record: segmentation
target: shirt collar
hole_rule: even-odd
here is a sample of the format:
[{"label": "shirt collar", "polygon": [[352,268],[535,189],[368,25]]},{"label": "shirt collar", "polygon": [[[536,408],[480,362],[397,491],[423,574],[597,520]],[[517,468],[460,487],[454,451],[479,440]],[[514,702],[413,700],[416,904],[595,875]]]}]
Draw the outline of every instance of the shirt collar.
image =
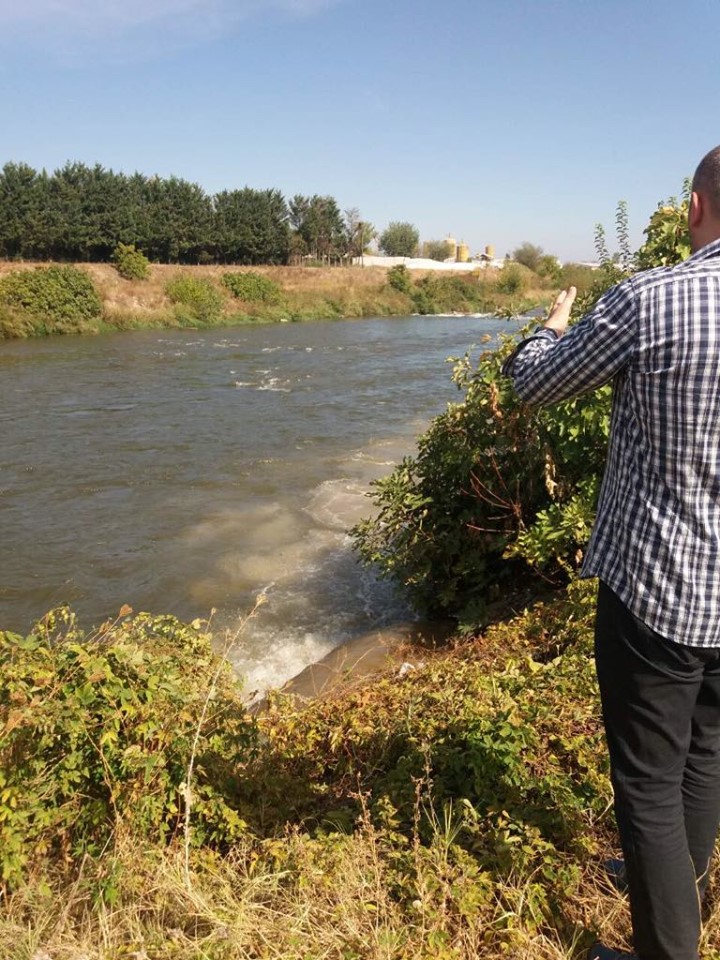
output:
[{"label": "shirt collar", "polygon": [[720,237],[701,248],[692,255],[687,262],[692,261],[699,261],[711,258],[716,256],[720,256]]}]

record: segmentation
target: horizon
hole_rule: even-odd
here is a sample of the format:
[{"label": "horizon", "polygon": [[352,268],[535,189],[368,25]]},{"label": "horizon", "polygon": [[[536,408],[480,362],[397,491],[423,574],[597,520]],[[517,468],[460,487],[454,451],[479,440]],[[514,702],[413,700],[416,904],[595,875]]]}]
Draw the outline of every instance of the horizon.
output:
[{"label": "horizon", "polygon": [[[83,0],[29,0],[22,7],[0,0],[0,18],[6,140],[3,159],[53,171],[72,160],[121,172],[176,177],[201,185],[208,194],[245,187],[279,189],[287,199],[297,193],[332,195],[342,210],[353,206],[380,231],[397,219],[415,224],[423,241],[452,236],[478,253],[491,243],[500,257],[529,241],[565,261],[592,261],[594,224],[604,225],[612,248],[617,201],[628,202],[631,244],[638,247],[651,212],[667,197],[681,193],[683,181],[720,137],[708,134],[701,96],[691,100],[665,62],[692,62],[695,90],[714,89],[718,68],[713,43],[720,11],[701,3],[692,33],[677,23],[677,10],[667,2],[626,6],[612,0],[600,10],[562,0],[540,4],[519,0],[502,7],[461,0],[449,12],[433,2],[383,4],[350,0],[155,0],[126,3],[122,9]],[[657,139],[671,116],[682,117],[683,138]]]}]

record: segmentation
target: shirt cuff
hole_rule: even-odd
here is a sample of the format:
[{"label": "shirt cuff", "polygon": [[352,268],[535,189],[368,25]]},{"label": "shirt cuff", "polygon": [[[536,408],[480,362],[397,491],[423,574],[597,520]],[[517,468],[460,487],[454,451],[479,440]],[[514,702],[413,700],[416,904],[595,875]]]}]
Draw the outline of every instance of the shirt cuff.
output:
[{"label": "shirt cuff", "polygon": [[521,341],[502,365],[501,372],[504,376],[512,377],[512,364],[518,355],[529,342],[536,340],[547,340],[554,343],[560,336],[556,330],[546,327],[540,327],[530,336]]}]

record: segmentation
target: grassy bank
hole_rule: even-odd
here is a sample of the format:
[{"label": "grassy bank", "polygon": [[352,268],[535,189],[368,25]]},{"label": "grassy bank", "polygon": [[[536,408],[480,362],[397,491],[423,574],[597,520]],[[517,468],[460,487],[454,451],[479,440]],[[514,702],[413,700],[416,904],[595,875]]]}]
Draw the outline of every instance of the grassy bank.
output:
[{"label": "grassy bank", "polygon": [[[471,275],[461,274],[413,275],[407,290],[398,289],[388,282],[388,272],[382,268],[265,267],[249,268],[204,266],[190,267],[152,265],[148,280],[124,280],[111,264],[79,264],[77,269],[90,280],[99,300],[99,309],[73,311],[70,301],[59,319],[50,314],[57,297],[3,292],[10,278],[29,271],[47,270],[47,265],[0,262],[0,338],[15,338],[57,333],[88,333],[139,328],[227,326],[248,323],[401,315],[440,312],[491,312],[510,309],[522,310],[548,301],[550,295],[546,282],[523,268],[517,267],[510,284],[502,271],[486,271]],[[275,295],[256,300],[234,296],[226,277],[246,273],[266,279]]]},{"label": "grassy bank", "polygon": [[[134,617],[128,612],[93,637],[81,639],[68,618],[56,618],[26,639],[3,637],[0,835],[5,882],[0,914],[0,957],[16,960],[171,960],[428,958],[447,960],[506,957],[554,960],[580,958],[597,933],[618,946],[628,945],[629,921],[626,901],[609,887],[598,864],[617,851],[591,656],[592,589],[583,585],[488,628],[484,635],[437,650],[404,649],[399,656],[416,666],[400,673],[397,666],[304,707],[278,697],[258,721],[244,716],[232,679],[211,654],[200,629],[165,618]],[[720,916],[711,910],[705,928],[703,957],[720,957]]]}]

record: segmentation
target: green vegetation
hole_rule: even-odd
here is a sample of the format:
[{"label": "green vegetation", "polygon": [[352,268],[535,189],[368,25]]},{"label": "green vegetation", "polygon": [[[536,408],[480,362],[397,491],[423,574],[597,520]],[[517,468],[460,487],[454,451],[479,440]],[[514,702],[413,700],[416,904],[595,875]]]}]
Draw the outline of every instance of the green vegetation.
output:
[{"label": "green vegetation", "polygon": [[379,242],[380,249],[390,257],[413,257],[417,254],[419,243],[419,232],[413,224],[403,221],[392,221],[380,235]]},{"label": "green vegetation", "polygon": [[89,276],[74,266],[67,265],[12,272],[0,278],[0,338],[34,335],[78,333],[97,330],[102,313],[102,301]]},{"label": "green vegetation", "polygon": [[[54,956],[122,957],[144,952],[148,957],[229,960],[250,955],[297,960],[310,956],[428,958],[518,956],[544,945],[547,957],[562,957],[590,941],[580,893],[593,876],[584,864],[607,845],[609,785],[602,765],[590,650],[591,594],[584,586],[552,606],[543,606],[494,628],[479,642],[422,656],[426,664],[401,679],[393,676],[303,708],[277,698],[256,726],[242,713],[233,679],[200,630],[167,618],[123,615],[88,638],[80,635],[66,610],[51,615],[26,638],[0,634],[0,721],[4,728],[0,823],[5,895],[0,913],[0,956],[29,958],[42,948]],[[605,898],[607,919],[619,909]],[[550,634],[547,624],[556,620],[564,626]]]},{"label": "green vegetation", "polygon": [[678,255],[684,258],[690,255],[691,250],[687,219],[691,184],[685,180],[681,201],[673,197],[658,205],[645,231],[646,241],[637,255],[637,269],[644,269],[651,266],[663,265],[671,265],[676,262]]},{"label": "green vegetation", "polygon": [[[15,793],[0,787],[1,861],[6,872],[0,915],[0,957],[27,960],[39,956],[115,960],[144,955],[151,960],[238,960],[254,955],[273,960],[386,958],[390,960],[493,960],[501,955],[526,960],[580,960],[597,934],[620,945],[630,931],[626,900],[609,890],[599,864],[616,846],[592,658],[593,588],[577,582],[560,595],[492,626],[480,637],[448,649],[413,651],[416,669],[355,685],[327,700],[302,705],[276,696],[265,714],[250,722],[241,710],[232,678],[198,629],[164,618],[124,615],[94,636],[81,637],[65,612],[38,626],[28,638],[0,636],[0,711],[4,776],[12,778]],[[720,917],[714,912],[704,926],[704,957],[720,957]]]},{"label": "green vegetation", "polygon": [[390,268],[387,273],[387,282],[392,288],[402,293],[411,293],[413,287],[409,269],[403,264],[399,264]]},{"label": "green vegetation", "polygon": [[347,235],[342,215],[335,199],[330,196],[311,196],[295,195],[289,203],[289,217],[293,232],[291,247],[293,255],[297,258],[308,257],[319,264],[325,261],[335,262],[348,252],[347,243]]},{"label": "green vegetation", "polygon": [[500,292],[514,295],[522,293],[528,287],[527,278],[527,273],[524,273],[522,267],[512,264],[508,264],[504,268],[497,282],[497,287]]},{"label": "green vegetation", "polygon": [[115,249],[113,256],[113,261],[120,276],[129,280],[147,280],[150,274],[149,261],[141,251],[137,250],[134,244],[126,244],[120,243]]},{"label": "green vegetation", "polygon": [[323,262],[340,262],[346,257],[357,254],[375,233],[371,225],[361,221],[356,209],[346,223],[332,197],[296,195],[289,204],[279,190],[246,188],[209,195],[199,185],[179,178],[117,173],[98,165],[91,167],[75,161],[49,174],[22,163],[7,163],[0,172],[0,256],[9,259],[110,262],[118,245],[135,246],[153,262],[191,264],[286,264],[290,258],[309,255]]},{"label": "green vegetation", "polygon": [[[547,293],[538,290],[541,281],[529,271],[519,266],[512,265],[497,273],[489,274],[479,270],[472,273],[421,273],[415,280],[411,271],[402,263],[389,269],[387,273],[387,285],[408,297],[408,310],[422,315],[452,312],[490,312],[507,309],[511,313],[521,313],[548,297]],[[516,299],[532,289],[534,277],[534,300]]]},{"label": "green vegetation", "polygon": [[344,210],[345,229],[348,240],[347,257],[360,257],[376,237],[377,232],[373,224],[362,219],[359,209],[355,207]]},{"label": "green vegetation", "polygon": [[227,273],[222,276],[222,283],[234,297],[245,302],[256,303],[281,304],[286,301],[280,285],[268,278],[256,273],[248,271],[241,273]]},{"label": "green vegetation", "polygon": [[[253,728],[246,717],[231,669],[213,655],[207,635],[168,616],[123,615],[86,638],[66,607],[49,614],[28,637],[0,632],[1,693],[0,707],[5,730],[0,745],[0,875],[6,887],[17,887],[40,867],[56,860],[69,863],[100,855],[120,832],[149,843],[165,842],[179,833],[192,807],[194,844],[226,842],[245,828],[237,812],[236,763],[254,743]],[[192,757],[192,800],[186,786]],[[212,674],[213,698],[208,700],[207,678]],[[200,736],[195,738],[202,717]]]},{"label": "green vegetation", "polygon": [[[504,292],[501,271],[480,271],[470,274],[413,275],[404,266],[387,271],[381,268],[284,267],[222,272],[213,267],[176,268],[154,264],[147,279],[117,282],[117,265],[86,264],[82,268],[68,267],[6,269],[0,262],[0,290],[33,283],[25,278],[38,271],[68,271],[88,289],[95,287],[91,319],[83,314],[85,299],[70,295],[67,318],[44,314],[43,302],[62,310],[63,297],[5,301],[0,291],[0,337],[27,337],[59,332],[65,333],[182,326],[235,325],[240,323],[291,321],[403,315],[411,313],[492,312],[507,310],[517,313],[550,299],[553,287],[530,272],[525,272],[521,296]],[[133,261],[142,255],[136,250]]]},{"label": "green vegetation", "polygon": [[282,264],[288,261],[291,239],[288,223],[288,209],[283,195],[277,190],[255,190],[248,187],[241,190],[223,191],[214,198],[213,208],[208,225],[208,237],[199,262],[216,262],[246,264]]},{"label": "green vegetation", "polygon": [[528,242],[524,242],[519,247],[512,251],[511,257],[513,261],[522,265],[533,271],[537,271],[539,265],[542,259],[545,255],[542,247]]},{"label": "green vegetation", "polygon": [[441,262],[445,261],[450,255],[448,244],[445,240],[430,240],[424,242],[422,246],[422,256],[431,259]]},{"label": "green vegetation", "polygon": [[169,281],[166,285],[165,291],[170,300],[175,304],[175,315],[182,326],[209,325],[218,323],[221,317],[223,305],[223,296],[211,280],[184,274]]}]

